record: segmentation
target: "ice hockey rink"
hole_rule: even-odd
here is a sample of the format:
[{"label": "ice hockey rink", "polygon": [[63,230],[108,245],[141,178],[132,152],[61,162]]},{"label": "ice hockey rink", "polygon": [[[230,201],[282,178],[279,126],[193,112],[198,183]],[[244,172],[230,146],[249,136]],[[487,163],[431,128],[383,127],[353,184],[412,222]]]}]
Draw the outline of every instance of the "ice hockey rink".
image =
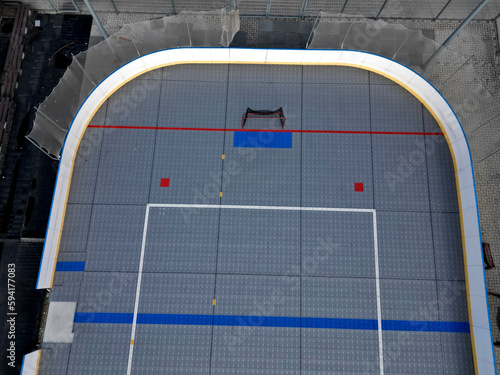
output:
[{"label": "ice hockey rink", "polygon": [[[197,65],[182,64],[159,69],[137,77],[114,93],[92,118],[76,154],[50,301],[71,324],[71,335],[49,333],[42,347],[38,374],[271,374],[275,375],[352,374],[472,374],[474,369],[467,303],[459,209],[453,163],[448,144],[434,118],[412,94],[390,80],[366,70],[340,66],[211,64]],[[242,130],[242,116],[248,107],[258,110],[284,109],[286,128],[274,128],[271,120],[250,120]]]}]

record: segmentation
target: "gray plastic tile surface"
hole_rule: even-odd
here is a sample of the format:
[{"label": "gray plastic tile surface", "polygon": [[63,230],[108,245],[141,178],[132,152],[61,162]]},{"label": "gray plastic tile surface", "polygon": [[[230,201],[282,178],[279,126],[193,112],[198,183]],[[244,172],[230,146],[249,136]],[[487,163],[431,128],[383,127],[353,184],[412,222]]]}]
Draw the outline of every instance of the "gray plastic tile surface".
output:
[{"label": "gray plastic tile surface", "polygon": [[455,180],[453,160],[450,154],[449,148],[444,137],[430,136],[425,136],[427,163],[431,208],[432,212],[459,212],[456,184]]},{"label": "gray plastic tile surface", "polygon": [[155,374],[208,375],[210,372],[210,362],[212,331],[212,326],[195,326],[173,325],[169,326],[155,325],[138,325],[136,333],[134,355],[132,365],[132,374]]},{"label": "gray plastic tile surface", "polygon": [[84,272],[85,276],[81,284],[79,300],[77,307],[77,312],[84,312],[97,313],[102,312],[109,313],[113,312],[122,313],[133,313],[134,309],[137,280],[137,273],[121,272]]},{"label": "gray plastic tile surface", "polygon": [[298,275],[300,271],[300,212],[293,212],[268,210],[264,211],[232,210],[222,209],[220,220],[218,260],[217,270],[221,273],[226,273],[292,275]]},{"label": "gray plastic tile surface", "polygon": [[301,167],[301,134],[292,134],[292,148],[286,149],[264,148],[253,148],[233,147],[233,132],[227,132],[225,142],[225,150],[224,173],[222,185],[223,189],[222,204],[282,206],[299,206],[301,191],[300,175]]},{"label": "gray plastic tile surface", "polygon": [[[302,103],[301,97],[302,87],[300,83],[277,83],[263,82],[258,83],[252,82],[236,82],[230,81],[228,87],[226,128],[233,129],[242,127],[242,117],[245,113],[248,107],[254,110],[275,110],[282,107],[286,118],[286,130],[294,130],[301,129]],[[245,125],[247,128],[262,129],[261,122],[266,120],[252,119]]]},{"label": "gray plastic tile surface", "polygon": [[224,128],[225,115],[224,111],[225,107],[227,91],[227,83],[190,81],[163,81],[162,86],[162,92],[159,111],[158,126],[165,127]]},{"label": "gray plastic tile surface", "polygon": [[41,353],[38,371],[40,374],[63,375],[67,375],[67,368],[68,360],[70,352],[71,344],[44,344],[43,349]]},{"label": "gray plastic tile surface", "polygon": [[300,281],[299,277],[283,276],[232,275],[221,275],[217,277],[215,315],[222,315],[268,316],[300,316]]},{"label": "gray plastic tile surface", "polygon": [[101,153],[101,147],[104,135],[104,129],[100,128],[87,128],[82,139],[75,161],[74,165],[70,192],[68,198],[68,203],[93,203],[97,177]]},{"label": "gray plastic tile surface", "polygon": [[391,374],[401,374],[405,373],[410,374],[443,374],[442,365],[441,346],[440,333],[426,332],[401,332],[385,331],[383,333],[384,357],[384,373]]},{"label": "gray plastic tile surface", "polygon": [[339,278],[307,277],[302,278],[302,316],[306,317],[329,318],[354,319],[377,319],[377,305],[375,283],[375,279]]},{"label": "gray plastic tile surface", "polygon": [[90,222],[92,210],[92,205],[83,205],[67,204],[64,225],[64,230],[61,236],[61,240],[59,250],[61,252],[86,252],[87,240]]},{"label": "gray plastic tile surface", "polygon": [[117,95],[112,95],[108,101],[108,109],[106,115],[106,125],[133,126],[156,126],[158,119],[158,111],[160,96],[161,81],[151,80],[133,80],[120,88]]},{"label": "gray plastic tile surface", "polygon": [[390,278],[435,279],[434,251],[432,237],[431,217],[429,213],[421,213],[379,212],[377,216],[380,274],[382,278]]},{"label": "gray plastic tile surface", "polygon": [[148,272],[195,272],[214,273],[216,268],[216,260],[219,212],[215,209],[190,211],[182,208],[153,208],[150,212],[143,271]]},{"label": "gray plastic tile surface", "polygon": [[365,213],[325,212],[302,212],[302,274],[310,276],[338,276],[361,277],[375,277],[375,271],[372,215]]},{"label": "gray plastic tile surface", "polygon": [[352,330],[337,329],[333,330],[327,329],[306,329],[302,331],[302,352],[301,356],[302,362],[302,374],[310,375],[327,374],[343,374],[347,373],[362,374],[380,374],[379,364],[378,336],[376,331]]},{"label": "gray plastic tile surface", "polygon": [[424,136],[416,135],[372,135],[373,147],[373,159],[375,194],[375,208],[383,210],[404,211],[429,211],[429,198]]},{"label": "gray plastic tile surface", "polygon": [[105,129],[98,175],[94,203],[101,204],[140,204],[145,205],[148,201],[151,174],[154,152],[155,130],[145,130],[129,129],[122,131],[115,129]]},{"label": "gray plastic tile surface", "polygon": [[459,213],[432,213],[433,236],[436,262],[437,280],[465,280],[464,272],[463,255],[460,226]]},{"label": "gray plastic tile surface", "polygon": [[360,84],[304,84],[303,98],[303,102],[308,104],[303,108],[303,119],[304,129],[329,130],[370,131],[370,109],[369,86]]},{"label": "gray plastic tile surface", "polygon": [[[217,204],[219,200],[219,194],[221,190],[221,180],[224,133],[220,132],[165,131],[159,130],[157,135],[149,201],[151,203]],[[161,187],[160,183],[162,178],[170,178],[170,187]]]},{"label": "gray plastic tile surface", "polygon": [[142,240],[144,220],[146,208],[145,206],[133,206],[115,205],[111,206],[95,205],[93,209],[87,249],[86,268],[87,271],[129,271],[138,272],[141,244]]},{"label": "gray plastic tile surface", "polygon": [[399,280],[381,279],[380,284],[382,315],[382,319],[391,320],[438,321],[439,317],[437,298],[436,281],[412,280]]},{"label": "gray plastic tile surface", "polygon": [[300,330],[296,328],[254,327],[250,330],[245,327],[229,327],[215,326],[214,330],[211,374],[221,375],[225,374],[246,375],[256,374],[269,375],[300,375]]},{"label": "gray plastic tile surface", "polygon": [[[331,134],[302,134],[302,202],[304,206],[341,208],[373,208],[373,189],[371,147],[371,135]],[[354,188],[355,183],[363,183],[364,192],[356,192]]]},{"label": "gray plastic tile surface", "polygon": [[68,363],[68,374],[82,375],[87,374],[122,374],[126,373],[130,339],[131,325],[117,324],[81,324],[79,323],[74,325],[74,341],[71,345],[71,351]]},{"label": "gray plastic tile surface", "polygon": [[423,132],[422,104],[409,92],[399,85],[373,85],[370,87],[371,115],[372,131],[398,132]]},{"label": "gray plastic tile surface", "polygon": [[213,307],[212,304],[214,296],[215,279],[214,275],[198,274],[175,274],[145,273],[142,280],[141,293],[139,309],[139,313],[156,314],[212,314]]},{"label": "gray plastic tile surface", "polygon": [[[131,374],[276,375],[379,374],[378,330],[262,327],[263,317],[288,318],[377,319],[373,213],[212,208],[150,208],[145,232],[146,204],[247,205],[376,209],[382,319],[468,322],[461,239],[453,166],[443,135],[346,134],[299,132],[304,131],[336,131],[442,133],[432,117],[415,98],[387,78],[348,67],[227,65],[179,65],[148,73],[125,85],[99,110],[90,124],[127,126],[133,129],[88,128],[76,157],[58,260],[62,262],[85,262],[85,272],[56,272],[49,301],[76,302],[78,313],[134,313],[142,242],[146,233],[138,313],[143,314],[214,315],[250,316],[251,325],[137,324]],[[126,374],[133,325],[122,323],[74,323],[74,343],[63,346],[44,344],[39,374]],[[474,371],[469,333],[383,331],[384,374],[469,374]],[[255,110],[284,108],[287,130],[294,130],[291,149],[234,147],[234,131],[220,131],[241,127],[242,116],[248,106]],[[247,123],[248,130],[261,129],[269,125],[257,120]],[[355,184],[363,183],[363,191],[355,191]],[[169,179],[168,187],[161,185],[163,179]],[[160,129],[166,127],[195,129]]]}]

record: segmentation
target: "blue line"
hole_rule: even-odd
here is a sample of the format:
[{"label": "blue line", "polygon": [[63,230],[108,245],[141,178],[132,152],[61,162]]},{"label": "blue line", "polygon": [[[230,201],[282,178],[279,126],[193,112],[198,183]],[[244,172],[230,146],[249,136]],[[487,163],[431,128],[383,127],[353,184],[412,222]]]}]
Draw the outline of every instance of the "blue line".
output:
[{"label": "blue line", "polygon": [[213,321],[213,315],[198,315],[176,314],[137,314],[137,324],[149,324],[172,325],[212,325]]},{"label": "blue line", "polygon": [[373,319],[349,319],[327,318],[302,318],[302,328],[313,328],[336,329],[348,329],[371,330],[378,330],[378,321]]},{"label": "blue line", "polygon": [[387,320],[382,320],[382,329],[389,331],[408,331],[431,332],[450,332],[469,333],[470,331],[469,323],[459,322],[450,322],[428,321],[409,321]]},{"label": "blue line", "polygon": [[233,147],[260,148],[292,148],[292,132],[265,132],[267,131],[253,132],[239,131],[234,133]]},{"label": "blue line", "polygon": [[76,312],[74,318],[74,323],[106,323],[133,324],[133,313],[98,313],[80,312]]},{"label": "blue line", "polygon": [[62,262],[57,262],[56,269],[56,271],[63,272],[83,272],[85,268],[85,262],[64,262],[60,261]]},{"label": "blue line", "polygon": [[[376,319],[357,319],[290,317],[214,315],[172,314],[146,314],[142,313],[137,315],[137,324],[175,325],[226,326],[301,328],[332,329],[377,330],[379,325]],[[412,321],[382,320],[382,330],[388,331],[446,332],[469,333],[469,322]],[[80,312],[75,314],[74,323],[100,323],[133,324],[133,313],[90,313]]]},{"label": "blue line", "polygon": [[214,315],[214,325],[221,326],[239,326],[262,327],[275,327],[298,328],[300,327],[300,317],[281,317],[259,316],[242,316],[220,315]]}]

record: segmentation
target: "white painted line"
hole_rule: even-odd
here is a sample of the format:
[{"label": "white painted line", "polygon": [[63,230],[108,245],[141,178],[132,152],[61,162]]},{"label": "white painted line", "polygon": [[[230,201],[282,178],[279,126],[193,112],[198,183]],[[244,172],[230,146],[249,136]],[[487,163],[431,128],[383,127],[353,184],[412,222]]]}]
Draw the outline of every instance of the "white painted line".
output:
[{"label": "white painted line", "polygon": [[378,325],[379,359],[380,375],[384,375],[382,333],[381,306],[379,271],[378,246],[378,240],[376,214],[376,209],[370,209],[335,208],[315,207],[277,206],[228,205],[181,204],[147,204],[141,248],[140,262],[137,283],[136,295],[131,337],[127,370],[127,375],[131,375],[132,362],[134,345],[132,343],[135,337],[139,304],[142,275],[147,234],[150,208],[192,208],[215,209],[236,209],[259,210],[307,211],[342,212],[372,213],[373,217],[374,245],[375,270],[376,278],[377,313]]},{"label": "white painted line", "polygon": [[219,205],[197,204],[148,204],[148,207],[159,208],[192,208],[221,209],[237,209],[260,210],[275,210],[298,211],[313,211],[336,212],[360,212],[373,213],[376,211],[373,209],[365,209],[343,208],[312,207],[283,206],[262,206],[240,205]]},{"label": "white painted line", "polygon": [[130,344],[128,363],[127,370],[127,375],[131,374],[133,351],[135,343],[133,340],[135,340],[135,336],[139,304],[142,275],[147,234],[149,217],[149,207],[146,207],[145,220],[144,225],[142,242],[141,249],[140,262],[138,274],[136,293],[134,312]]},{"label": "white painted line", "polygon": [[378,244],[377,221],[376,212],[374,209],[373,214],[373,221],[374,243],[375,266],[376,286],[377,308],[378,330],[379,357],[380,375],[384,375],[383,345],[382,328],[381,305],[380,281],[379,274],[379,263]]}]

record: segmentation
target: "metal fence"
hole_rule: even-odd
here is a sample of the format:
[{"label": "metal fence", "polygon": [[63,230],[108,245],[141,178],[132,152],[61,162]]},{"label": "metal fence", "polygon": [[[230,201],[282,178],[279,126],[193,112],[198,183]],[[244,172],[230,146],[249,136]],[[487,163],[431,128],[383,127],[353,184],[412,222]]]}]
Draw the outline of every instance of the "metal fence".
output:
[{"label": "metal fence", "polygon": [[[140,0],[90,0],[97,12],[112,12],[145,13],[165,15],[170,14],[176,14],[184,10],[191,11],[208,11],[222,8],[231,9],[237,6],[242,17],[281,17],[294,18],[315,17],[320,12],[358,14],[368,17],[416,19],[434,19],[439,16],[439,19],[464,19],[478,4],[480,0],[332,0]],[[81,11],[87,14],[87,9],[82,0],[22,0],[22,2],[29,3],[36,9],[54,12],[76,12]],[[492,0],[475,18],[481,20],[493,20],[500,12],[500,0]]]}]

